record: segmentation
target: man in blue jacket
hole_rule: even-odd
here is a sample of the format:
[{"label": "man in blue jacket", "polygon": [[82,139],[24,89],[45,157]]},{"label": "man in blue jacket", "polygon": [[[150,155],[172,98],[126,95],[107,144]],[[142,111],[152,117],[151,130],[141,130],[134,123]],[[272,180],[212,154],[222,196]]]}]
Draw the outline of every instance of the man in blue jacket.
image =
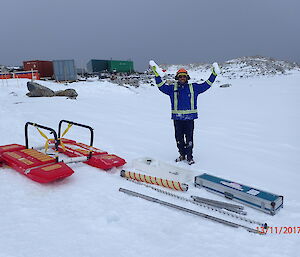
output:
[{"label": "man in blue jacket", "polygon": [[183,68],[178,70],[175,77],[177,81],[174,85],[168,85],[164,80],[163,82],[157,71],[157,65],[152,61],[150,61],[150,66],[155,75],[155,80],[159,90],[165,94],[169,95],[171,102],[172,116],[170,117],[174,120],[175,138],[180,156],[175,161],[177,162],[187,160],[188,164],[191,165],[195,163],[193,157],[193,142],[194,124],[194,120],[198,118],[197,107],[197,98],[199,94],[204,92],[211,87],[217,75],[220,71],[218,64],[214,63],[210,77],[205,82],[200,84],[196,83],[187,83],[190,78],[187,71]]}]

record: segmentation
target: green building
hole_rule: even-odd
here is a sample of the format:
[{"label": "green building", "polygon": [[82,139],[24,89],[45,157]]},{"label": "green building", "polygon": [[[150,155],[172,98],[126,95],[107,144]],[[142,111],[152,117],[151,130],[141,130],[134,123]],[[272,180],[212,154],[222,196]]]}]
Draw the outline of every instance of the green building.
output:
[{"label": "green building", "polygon": [[111,72],[125,72],[130,73],[134,72],[134,68],[133,63],[132,61],[121,61],[111,60],[109,61],[108,62],[108,70]]},{"label": "green building", "polygon": [[108,60],[103,60],[91,59],[87,64],[87,68],[88,72],[92,73],[103,72],[101,71],[118,72],[123,72],[130,73],[134,72],[134,68],[133,61],[128,61]]}]

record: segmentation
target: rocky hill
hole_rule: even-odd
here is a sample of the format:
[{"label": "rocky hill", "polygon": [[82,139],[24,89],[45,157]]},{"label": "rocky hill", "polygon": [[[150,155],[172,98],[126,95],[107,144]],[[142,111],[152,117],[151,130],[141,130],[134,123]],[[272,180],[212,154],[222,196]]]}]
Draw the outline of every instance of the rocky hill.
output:
[{"label": "rocky hill", "polygon": [[[264,76],[288,74],[296,70],[300,71],[300,66],[299,64],[286,61],[277,60],[272,58],[259,56],[252,56],[250,57],[242,57],[235,59],[230,60],[223,63],[219,63],[222,69],[222,76],[226,77],[230,79],[239,78],[244,78],[260,76]],[[168,73],[175,73],[178,68],[183,67],[191,72],[201,71],[205,71],[210,70],[211,64],[199,63],[194,64],[180,65],[161,65],[162,68],[167,70]]]}]

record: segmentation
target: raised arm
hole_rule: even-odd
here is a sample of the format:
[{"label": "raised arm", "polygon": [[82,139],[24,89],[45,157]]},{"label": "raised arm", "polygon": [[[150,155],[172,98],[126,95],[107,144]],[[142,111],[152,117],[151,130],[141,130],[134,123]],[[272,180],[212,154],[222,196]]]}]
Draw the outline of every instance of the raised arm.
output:
[{"label": "raised arm", "polygon": [[204,92],[211,87],[215,80],[217,76],[220,72],[220,69],[217,63],[213,63],[212,72],[209,78],[205,82],[200,84],[194,83],[193,82],[194,89],[197,94],[203,93]]},{"label": "raised arm", "polygon": [[166,84],[166,81],[163,81],[157,70],[157,65],[154,61],[150,61],[149,64],[155,76],[155,81],[157,86],[159,90],[165,94],[170,95],[173,91],[174,86]]}]

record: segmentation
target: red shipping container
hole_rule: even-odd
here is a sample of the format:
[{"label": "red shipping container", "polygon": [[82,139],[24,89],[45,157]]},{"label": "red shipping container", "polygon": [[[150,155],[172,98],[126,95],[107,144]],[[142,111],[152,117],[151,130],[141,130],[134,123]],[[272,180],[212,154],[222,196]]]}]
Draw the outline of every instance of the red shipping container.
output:
[{"label": "red shipping container", "polygon": [[42,78],[47,77],[53,77],[54,73],[53,69],[53,65],[52,61],[46,61],[35,60],[31,61],[25,61],[23,62],[24,70],[26,71],[37,70]]}]

